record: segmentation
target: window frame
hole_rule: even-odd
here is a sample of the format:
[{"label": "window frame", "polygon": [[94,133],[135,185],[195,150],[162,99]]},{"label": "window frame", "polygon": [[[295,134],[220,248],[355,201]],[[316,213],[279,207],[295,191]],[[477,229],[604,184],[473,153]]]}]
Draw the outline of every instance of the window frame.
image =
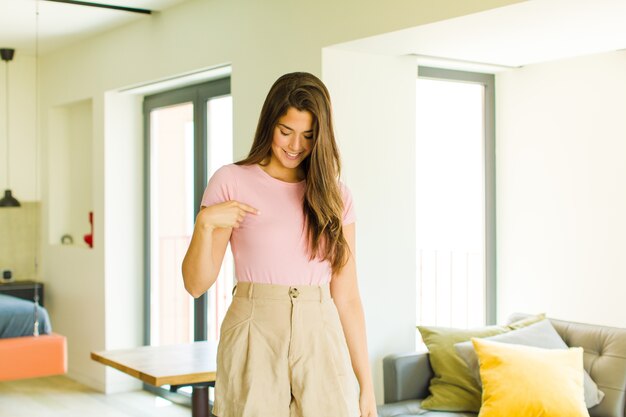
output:
[{"label": "window frame", "polygon": [[484,161],[485,221],[485,318],[488,325],[497,324],[497,284],[496,207],[496,171],[495,148],[495,78],[494,74],[472,72],[423,66],[418,66],[418,78],[479,84],[484,87],[484,127],[483,150]]}]

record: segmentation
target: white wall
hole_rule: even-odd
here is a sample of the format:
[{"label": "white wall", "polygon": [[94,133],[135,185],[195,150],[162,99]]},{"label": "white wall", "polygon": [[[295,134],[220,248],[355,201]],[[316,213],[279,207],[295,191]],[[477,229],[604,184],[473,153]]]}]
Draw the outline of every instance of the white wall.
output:
[{"label": "white wall", "polygon": [[[144,232],[143,177],[143,141],[136,139],[142,137],[142,128],[141,97],[110,92],[105,94],[104,105],[105,109],[104,126],[104,161],[108,179],[105,183],[104,198],[105,218],[112,220],[105,222],[104,239],[106,258],[106,277],[104,285],[105,327],[105,346],[94,346],[93,349],[117,349],[130,348],[143,345],[143,287],[144,281],[142,261],[143,253],[142,237]],[[141,384],[138,380],[106,366],[106,386],[101,388],[107,392],[115,392],[140,388]]]},{"label": "white wall", "polygon": [[[103,204],[104,196],[102,190],[94,187],[95,179],[101,177],[103,159],[102,140],[103,135],[102,118],[93,117],[92,122],[93,133],[91,152],[92,161],[91,165],[92,173],[91,189],[94,209],[94,248],[90,249],[83,245],[66,245],[51,244],[50,209],[51,194],[56,187],[48,187],[49,181],[42,182],[42,195],[43,205],[41,238],[42,256],[41,280],[46,284],[46,306],[50,315],[54,331],[67,337],[68,351],[68,375],[73,378],[97,389],[105,390],[104,369],[90,358],[90,352],[104,349],[106,337],[105,330],[105,297],[104,236],[101,228],[103,211],[99,209]],[[51,107],[45,107],[48,111],[42,112],[41,126],[45,127],[42,131],[42,172],[48,172],[51,159],[54,154],[51,147],[48,128],[54,116]],[[103,98],[99,96],[92,99],[92,115],[103,114]]]},{"label": "white wall", "polygon": [[[240,159],[248,153],[262,103],[272,83],[283,73],[300,70],[320,75],[323,47],[354,39],[513,3],[517,0],[425,1],[397,0],[364,4],[355,0],[337,1],[326,0],[307,4],[285,1],[271,3],[252,1],[241,2],[192,0],[132,24],[54,52],[43,59],[43,109],[89,98],[93,99],[93,166],[92,187],[95,222],[95,248],[87,255],[69,250],[57,254],[58,248],[44,248],[44,277],[58,294],[66,287],[90,287],[85,299],[75,298],[51,313],[61,329],[67,330],[70,347],[70,376],[103,390],[114,391],[118,383],[107,376],[102,365],[89,363],[89,351],[136,342],[140,331],[135,327],[142,317],[134,306],[125,306],[126,320],[132,323],[132,330],[111,324],[121,322],[124,315],[110,310],[108,297],[122,296],[129,302],[142,303],[137,291],[137,277],[143,270],[142,235],[135,223],[127,230],[130,220],[122,217],[128,212],[134,220],[142,203],[142,194],[130,192],[143,181],[140,169],[143,157],[131,146],[122,148],[128,158],[118,171],[106,131],[108,107],[105,98],[109,91],[194,70],[226,64],[232,64],[234,159]],[[408,283],[416,265],[395,254],[396,259],[385,258],[384,262],[401,262],[393,269],[397,280],[406,279],[407,287],[389,286],[378,256],[362,256],[358,268],[365,273],[360,285],[365,298],[370,300],[383,289],[401,298],[387,298],[396,310],[368,310],[372,325],[369,336],[375,347],[370,359],[380,362],[382,354],[399,348],[388,336],[397,333],[401,347],[409,346],[408,335],[414,328],[406,329],[398,319],[397,311],[413,315],[415,300],[407,295],[414,284]],[[342,141],[347,149],[346,178],[357,179],[355,199],[363,208],[363,221],[373,221],[373,225],[364,228],[363,238],[377,242],[368,247],[362,242],[365,254],[373,254],[380,243],[395,245],[394,239],[407,224],[390,225],[396,232],[383,231],[380,220],[397,220],[397,208],[378,201],[379,215],[371,219],[372,211],[365,207],[373,200],[364,184],[373,181],[385,188],[391,178],[402,177],[411,167],[399,167],[391,152],[376,166],[361,163],[358,154],[375,155],[373,150],[360,149],[363,137]],[[64,308],[81,310],[81,319],[90,323],[89,328],[75,326]],[[108,200],[122,194],[133,198],[124,202],[128,206],[112,209]],[[127,131],[136,132],[131,137],[140,144],[142,140],[134,121],[125,120]],[[389,140],[379,138],[387,131],[376,123],[362,132],[381,132],[370,141]],[[365,79],[376,81],[381,97],[386,93],[372,66]],[[350,129],[357,116],[348,109],[345,117],[349,119],[344,129]],[[127,182],[120,194],[110,193],[122,179]],[[381,380],[377,373],[377,401],[382,403]],[[351,65],[353,73],[341,75],[348,78],[362,70]],[[412,204],[413,198],[403,198],[401,204]],[[377,172],[388,172],[390,176],[377,178]],[[388,96],[380,103],[390,103]],[[115,257],[124,253],[123,261]],[[380,271],[368,275],[365,271]],[[74,266],[73,256],[80,267]],[[402,254],[410,249],[400,248]]]},{"label": "white wall", "polygon": [[626,291],[624,252],[626,248],[626,126],[623,121],[626,110],[626,52],[622,51],[535,65],[496,75],[497,113],[497,202],[498,316],[501,321],[514,311],[533,312],[545,311],[551,317],[577,321],[626,327],[626,311],[623,307],[623,295]]},{"label": "white wall", "polygon": [[366,331],[377,400],[383,400],[382,370],[382,358],[390,353],[415,351],[416,285],[415,192],[415,131],[417,63],[415,57],[408,56],[402,57],[374,55],[326,47],[323,52],[323,77],[331,95],[337,140],[342,153],[343,179],[353,193],[356,213],[356,247],[357,273],[366,321]]},{"label": "white wall", "polygon": [[49,230],[48,237],[50,245],[61,244],[61,237],[67,234],[73,237],[73,245],[88,247],[82,236],[91,233],[89,221],[89,212],[93,209],[92,196],[92,117],[93,113],[91,99],[51,109],[48,115],[48,169],[43,177],[49,190],[48,199],[48,212]]},{"label": "white wall", "polygon": [[[10,184],[13,196],[20,201],[35,201],[40,199],[40,193],[36,193],[35,174],[36,159],[35,122],[36,96],[35,91],[35,61],[34,57],[22,54],[20,50],[16,50],[13,60],[8,63],[9,81],[9,120],[10,162],[9,166]],[[7,172],[6,168],[7,158],[6,103],[6,78],[7,65],[4,61],[0,61],[0,191],[4,196],[4,191],[7,186]],[[40,184],[37,191],[41,190]]]}]

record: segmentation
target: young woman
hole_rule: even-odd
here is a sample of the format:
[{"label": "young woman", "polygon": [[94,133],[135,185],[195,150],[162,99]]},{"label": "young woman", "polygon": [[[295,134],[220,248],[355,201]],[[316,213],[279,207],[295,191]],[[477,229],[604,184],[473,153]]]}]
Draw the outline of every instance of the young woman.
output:
[{"label": "young woman", "polygon": [[237,280],[232,301],[221,325],[217,356],[217,368],[213,414],[219,417],[376,417],[377,413],[367,349],[364,316],[357,283],[355,255],[355,215],[350,191],[339,179],[341,163],[332,125],[330,96],[324,84],[311,73],[296,72],[283,75],[272,86],[264,103],[251,149],[246,159],[219,168],[210,179],[204,194],[191,241],[182,266],[185,287],[192,296],[199,297],[215,283],[229,240],[234,255]]}]

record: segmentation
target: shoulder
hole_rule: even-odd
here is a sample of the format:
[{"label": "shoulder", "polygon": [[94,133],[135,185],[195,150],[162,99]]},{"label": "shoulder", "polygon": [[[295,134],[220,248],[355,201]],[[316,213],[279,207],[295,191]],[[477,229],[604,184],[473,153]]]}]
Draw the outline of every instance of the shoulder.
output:
[{"label": "shoulder", "polygon": [[226,164],[218,169],[224,171],[231,175],[236,175],[240,176],[255,172],[255,168],[254,165],[249,165],[239,164],[232,162],[234,163]]},{"label": "shoulder", "polygon": [[208,181],[207,189],[212,190],[220,190],[224,193],[227,192],[232,194],[238,182],[238,171],[236,165],[232,164],[226,164],[216,169],[210,177]]},{"label": "shoulder", "polygon": [[341,180],[338,181],[340,191],[344,200],[351,199],[352,195],[350,188]]},{"label": "shoulder", "polygon": [[237,170],[237,165],[233,163],[231,163],[223,165],[216,170],[213,175],[230,175]]},{"label": "shoulder", "polygon": [[213,173],[209,182],[232,188],[232,192],[242,187],[247,190],[253,187],[255,187],[259,179],[259,174],[254,165],[239,165],[235,163],[230,163],[222,166]]},{"label": "shoulder", "polygon": [[208,206],[230,200],[235,199],[237,195],[237,173],[234,164],[227,164],[218,168],[210,177],[202,198],[202,206]]},{"label": "shoulder", "polygon": [[343,182],[339,180],[339,187],[341,192],[343,203],[343,224],[346,225],[352,223],[356,220],[356,215],[353,201],[352,194],[349,187]]},{"label": "shoulder", "polygon": [[217,182],[226,182],[234,180],[239,171],[239,167],[233,163],[229,163],[231,164],[226,164],[218,168],[211,176],[210,181]]}]

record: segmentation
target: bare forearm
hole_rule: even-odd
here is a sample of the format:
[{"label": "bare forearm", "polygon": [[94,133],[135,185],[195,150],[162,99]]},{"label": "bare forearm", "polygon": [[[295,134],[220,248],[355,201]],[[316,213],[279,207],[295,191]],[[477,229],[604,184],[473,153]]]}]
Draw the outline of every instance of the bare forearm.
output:
[{"label": "bare forearm", "polygon": [[186,290],[194,297],[196,298],[204,294],[213,283],[214,272],[214,268],[212,256],[212,239],[213,227],[195,227],[190,244],[182,264],[182,272]]},{"label": "bare forearm", "polygon": [[353,300],[337,306],[342,325],[351,357],[352,366],[362,391],[367,390],[373,391],[373,384],[367,347],[367,339],[366,335],[364,314],[360,298],[357,298]]}]

